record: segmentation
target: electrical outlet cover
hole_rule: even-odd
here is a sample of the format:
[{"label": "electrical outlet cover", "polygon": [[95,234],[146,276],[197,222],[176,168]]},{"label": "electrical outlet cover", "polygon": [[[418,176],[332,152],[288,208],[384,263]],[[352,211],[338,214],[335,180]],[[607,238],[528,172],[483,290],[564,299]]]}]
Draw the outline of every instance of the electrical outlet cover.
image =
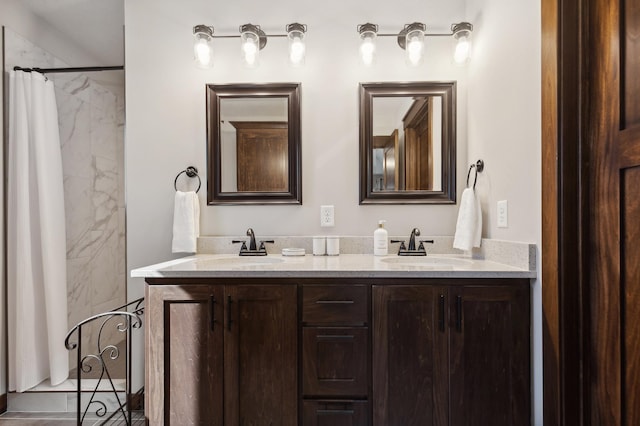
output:
[{"label": "electrical outlet cover", "polygon": [[508,228],[508,204],[507,200],[502,200],[497,202],[497,228]]},{"label": "electrical outlet cover", "polygon": [[334,211],[334,205],[322,205],[320,209],[320,223],[321,227],[331,227],[335,226]]}]

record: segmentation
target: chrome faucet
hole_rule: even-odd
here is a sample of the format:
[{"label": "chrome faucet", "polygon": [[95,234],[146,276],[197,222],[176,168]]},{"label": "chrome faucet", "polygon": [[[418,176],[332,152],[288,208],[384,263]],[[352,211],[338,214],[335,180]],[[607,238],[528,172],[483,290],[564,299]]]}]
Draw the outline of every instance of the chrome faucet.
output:
[{"label": "chrome faucet", "polygon": [[424,247],[424,243],[434,243],[434,240],[419,240],[419,245],[416,249],[416,242],[415,237],[420,235],[420,230],[417,228],[413,228],[410,235],[408,249],[405,245],[405,240],[391,240],[390,243],[401,243],[398,252],[398,256],[425,256],[427,255],[426,251]]},{"label": "chrome faucet", "polygon": [[255,237],[255,234],[252,228],[248,228],[247,232],[246,230],[246,235],[250,237],[249,248],[250,251],[256,251],[257,249]]},{"label": "chrome faucet", "polygon": [[417,228],[413,228],[410,235],[408,250],[413,251],[415,251],[416,250],[415,239],[416,236],[420,236],[420,230]]},{"label": "chrome faucet", "polygon": [[274,243],[274,240],[264,240],[260,241],[259,248],[256,242],[255,234],[252,228],[248,228],[246,232],[246,236],[250,237],[249,242],[249,248],[247,248],[246,241],[242,240],[232,240],[232,243],[240,243],[242,244],[240,249],[239,256],[266,256],[267,254],[265,243]]}]

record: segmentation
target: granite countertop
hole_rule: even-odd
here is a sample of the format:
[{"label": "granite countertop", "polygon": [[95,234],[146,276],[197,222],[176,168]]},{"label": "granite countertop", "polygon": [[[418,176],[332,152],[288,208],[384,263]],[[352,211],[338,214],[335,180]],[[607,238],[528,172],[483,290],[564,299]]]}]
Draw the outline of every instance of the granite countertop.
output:
[{"label": "granite countertop", "polygon": [[261,257],[242,257],[230,254],[199,254],[135,269],[131,271],[131,277],[154,278],[251,278],[263,277],[280,278],[461,278],[536,278],[535,268],[526,269],[492,261],[451,254],[420,257],[400,257],[396,255],[376,256],[369,254],[342,254],[338,256],[283,256],[278,254]]}]

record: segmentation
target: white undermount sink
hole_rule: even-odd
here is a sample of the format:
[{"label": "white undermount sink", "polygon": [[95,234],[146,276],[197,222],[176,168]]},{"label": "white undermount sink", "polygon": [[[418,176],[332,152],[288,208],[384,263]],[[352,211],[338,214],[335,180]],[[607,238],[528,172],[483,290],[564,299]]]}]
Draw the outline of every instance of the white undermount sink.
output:
[{"label": "white undermount sink", "polygon": [[381,262],[391,265],[435,268],[446,268],[463,267],[472,265],[474,261],[467,259],[455,258],[451,257],[429,256],[400,256],[396,257],[389,257],[381,259]]},{"label": "white undermount sink", "polygon": [[275,264],[284,262],[283,258],[278,258],[262,256],[239,256],[235,257],[230,257],[210,258],[199,260],[198,263],[204,264],[212,266],[225,267],[240,267]]}]

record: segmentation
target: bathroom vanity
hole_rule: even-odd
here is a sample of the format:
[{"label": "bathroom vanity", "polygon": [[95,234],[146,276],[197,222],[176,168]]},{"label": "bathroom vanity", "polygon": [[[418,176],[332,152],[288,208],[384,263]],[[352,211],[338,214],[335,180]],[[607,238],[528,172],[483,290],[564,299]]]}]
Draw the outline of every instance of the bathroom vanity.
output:
[{"label": "bathroom vanity", "polygon": [[531,423],[530,340],[530,280],[536,272],[482,260],[430,256],[418,259],[364,255],[288,258],[277,256],[250,259],[227,255],[199,255],[135,270],[132,275],[146,278],[146,415],[150,424],[265,425],[387,425],[523,425]]}]

